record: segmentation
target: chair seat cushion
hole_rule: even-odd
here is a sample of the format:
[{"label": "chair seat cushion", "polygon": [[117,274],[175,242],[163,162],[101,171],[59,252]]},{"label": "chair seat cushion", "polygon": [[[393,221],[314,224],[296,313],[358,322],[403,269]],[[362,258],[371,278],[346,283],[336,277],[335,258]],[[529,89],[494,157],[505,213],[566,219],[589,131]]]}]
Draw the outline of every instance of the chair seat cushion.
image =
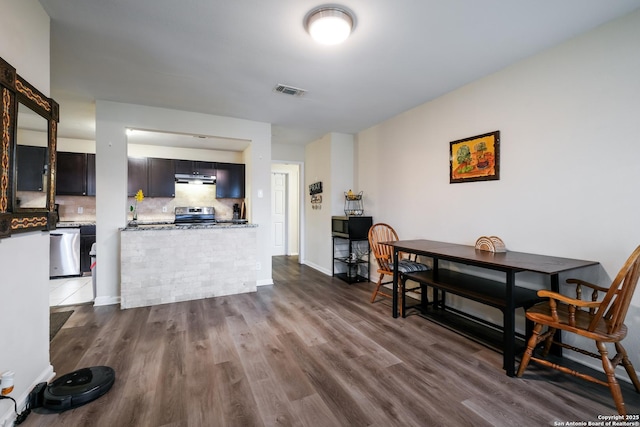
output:
[{"label": "chair seat cushion", "polygon": [[557,303],[558,322],[554,321],[552,315],[550,306],[548,301],[544,301],[533,306],[526,311],[526,317],[534,322],[575,333],[598,341],[609,342],[616,342],[621,340],[627,335],[627,327],[623,324],[616,334],[610,334],[606,331],[610,325],[606,319],[600,319],[600,320],[593,331],[587,331],[592,318],[588,311],[580,310],[576,310],[575,315],[575,326],[571,325],[569,319],[569,310],[567,304]]},{"label": "chair seat cushion", "polygon": [[[413,261],[407,260],[400,260],[398,263],[398,273],[405,273],[421,271],[425,271],[431,269],[427,265]],[[394,268],[393,264],[390,264],[391,270]]]}]

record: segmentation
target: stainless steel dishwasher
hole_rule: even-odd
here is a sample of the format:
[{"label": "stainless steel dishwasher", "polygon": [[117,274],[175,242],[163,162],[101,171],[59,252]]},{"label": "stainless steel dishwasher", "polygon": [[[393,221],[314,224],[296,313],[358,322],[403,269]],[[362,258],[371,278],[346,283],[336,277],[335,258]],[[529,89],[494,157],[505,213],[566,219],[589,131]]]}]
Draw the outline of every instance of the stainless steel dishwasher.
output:
[{"label": "stainless steel dishwasher", "polygon": [[50,278],[69,276],[80,276],[80,227],[75,228],[60,228],[50,231]]}]

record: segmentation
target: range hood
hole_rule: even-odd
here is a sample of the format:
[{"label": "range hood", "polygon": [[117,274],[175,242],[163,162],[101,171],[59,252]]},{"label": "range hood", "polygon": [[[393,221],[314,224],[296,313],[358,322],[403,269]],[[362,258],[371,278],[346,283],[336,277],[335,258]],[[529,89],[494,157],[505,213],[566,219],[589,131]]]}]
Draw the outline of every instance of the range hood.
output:
[{"label": "range hood", "polygon": [[175,182],[178,183],[204,184],[216,184],[216,177],[211,175],[202,175],[186,174],[182,173],[180,174],[175,174]]}]

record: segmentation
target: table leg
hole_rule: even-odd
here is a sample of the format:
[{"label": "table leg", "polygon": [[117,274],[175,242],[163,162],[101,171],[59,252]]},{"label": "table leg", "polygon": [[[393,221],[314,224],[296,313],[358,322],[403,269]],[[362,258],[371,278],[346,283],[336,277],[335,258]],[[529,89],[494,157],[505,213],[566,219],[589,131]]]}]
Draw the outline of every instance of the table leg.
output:
[{"label": "table leg", "polygon": [[514,298],[515,272],[512,270],[506,272],[506,306],[503,314],[504,320],[504,337],[504,351],[503,360],[504,368],[508,376],[513,377],[515,376],[515,305]]},{"label": "table leg", "polygon": [[394,248],[393,262],[394,266],[393,276],[392,293],[392,314],[393,318],[398,318],[398,271],[397,267],[398,263],[399,251]]}]

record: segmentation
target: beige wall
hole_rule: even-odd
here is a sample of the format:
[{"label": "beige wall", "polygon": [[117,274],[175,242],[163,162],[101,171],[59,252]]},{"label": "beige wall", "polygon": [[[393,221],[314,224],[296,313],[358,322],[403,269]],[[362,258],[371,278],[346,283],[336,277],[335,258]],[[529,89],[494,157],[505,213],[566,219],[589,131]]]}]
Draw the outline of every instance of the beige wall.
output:
[{"label": "beige wall", "polygon": [[[634,188],[640,180],[640,168],[635,164],[640,155],[638,112],[640,108],[640,11],[623,18],[468,85],[361,132],[357,135],[357,183],[367,196],[367,209],[373,213],[375,221],[392,223],[402,238],[424,238],[471,245],[481,235],[498,235],[510,250],[600,261],[601,267],[573,273],[608,285],[631,252],[640,244],[640,229],[637,225],[640,201]],[[500,181],[449,184],[449,142],[495,130],[501,130]],[[640,367],[640,293],[636,293],[627,321],[631,332],[625,342],[634,364]],[[542,286],[541,278],[525,274],[518,279],[526,285]],[[501,317],[485,311],[484,316]]]},{"label": "beige wall", "polygon": [[[352,135],[337,133],[330,133],[305,146],[305,164],[304,185],[305,191],[304,202],[304,257],[301,262],[330,275],[332,271],[331,215],[344,215],[344,193],[353,187],[354,172],[353,168],[354,140]],[[322,182],[323,186],[321,209],[312,209],[309,192],[309,185],[318,182]]]},{"label": "beige wall", "polygon": [[[39,382],[50,380],[54,374],[50,364],[48,332],[49,328],[49,235],[40,231],[12,235],[10,238],[0,240],[0,300],[2,304],[0,311],[0,372],[11,370],[15,372],[15,390],[9,395],[17,400],[21,411],[29,391]],[[18,73],[46,95],[50,95],[49,73],[49,36],[50,20],[37,0],[3,2],[0,21],[0,56],[16,68]],[[0,425],[14,417],[13,402],[3,399],[0,403]]]}]

